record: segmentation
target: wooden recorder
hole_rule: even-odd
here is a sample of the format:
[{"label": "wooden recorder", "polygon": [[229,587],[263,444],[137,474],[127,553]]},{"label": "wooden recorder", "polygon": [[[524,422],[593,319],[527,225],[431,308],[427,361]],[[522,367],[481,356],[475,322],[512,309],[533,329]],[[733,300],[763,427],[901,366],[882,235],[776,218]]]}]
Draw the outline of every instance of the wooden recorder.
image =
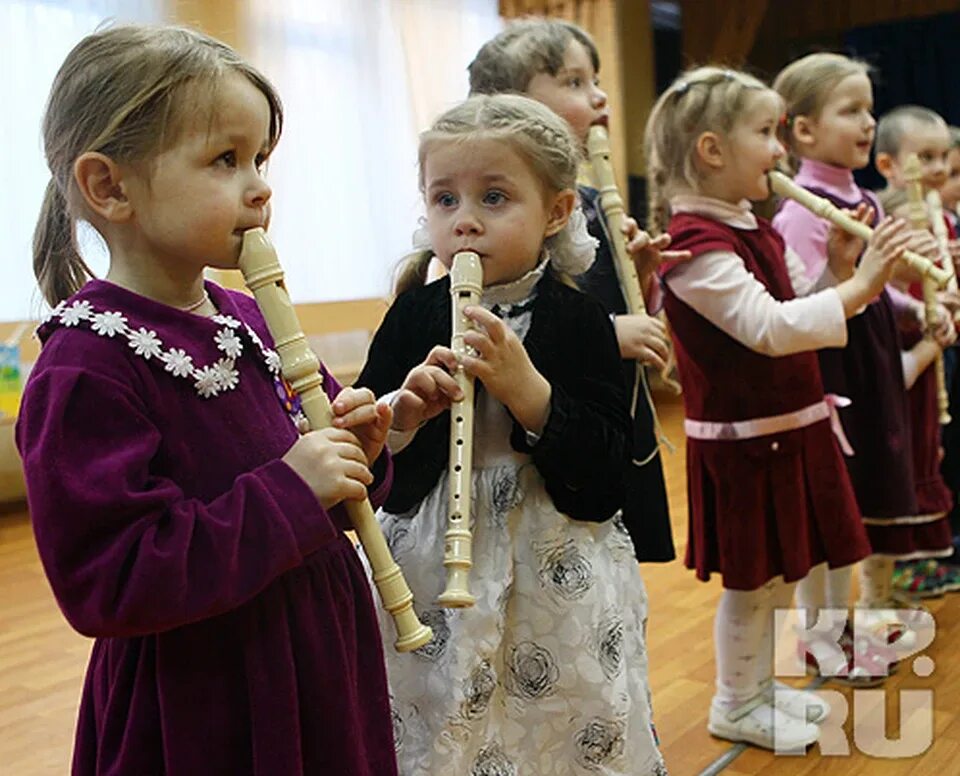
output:
[{"label": "wooden recorder", "polygon": [[[626,303],[627,312],[632,315],[647,314],[636,264],[627,252],[623,229],[626,216],[622,198],[618,190],[610,158],[610,145],[607,130],[603,125],[592,125],[589,130],[587,140],[587,151],[599,196],[599,202],[608,226],[613,262]],[[674,355],[671,347],[667,362],[661,373],[661,380],[676,394],[681,393],[681,387],[669,374],[674,363]]]},{"label": "wooden recorder", "polygon": [[[301,400],[303,409],[312,430],[329,427],[332,421],[332,410],[327,396],[323,391],[318,359],[309,347],[284,284],[284,275],[273,248],[261,227],[245,231],[238,266],[263,315],[281,361],[282,374]],[[380,595],[383,607],[393,616],[398,635],[395,647],[400,653],[420,648],[432,639],[432,630],[420,622],[413,608],[413,597],[399,567],[393,559],[369,501],[345,501],[344,505],[373,570],[373,578]]]},{"label": "wooden recorder", "polygon": [[949,245],[949,234],[945,220],[941,196],[936,189],[932,189],[926,193],[926,202],[929,212],[933,234],[937,239],[941,252],[941,259],[949,275],[946,289],[954,293],[958,291],[958,285],[956,271]]},{"label": "wooden recorder", "polygon": [[[926,206],[922,180],[922,169],[919,157],[915,154],[910,154],[904,166],[904,174],[908,203],[908,218],[913,229],[927,231],[931,225]],[[925,274],[922,279],[922,289],[925,312],[927,335],[932,341],[934,328],[938,325],[937,307],[937,296],[938,284]],[[936,378],[939,419],[941,426],[950,423],[951,419],[948,409],[949,399],[946,389],[943,353],[938,349],[934,364]],[[949,282],[949,273],[947,273],[947,285]]]},{"label": "wooden recorder", "polygon": [[[769,180],[772,191],[781,196],[793,199],[817,215],[831,222],[840,228],[866,241],[872,236],[873,230],[867,225],[857,220],[835,206],[829,200],[814,194],[796,183],[789,177],[777,171],[770,171]],[[911,251],[904,251],[903,261],[913,269],[936,283],[937,287],[944,287],[949,279],[948,274],[928,259]]]},{"label": "wooden recorder", "polygon": [[[451,404],[449,460],[448,503],[448,524],[445,536],[444,565],[447,571],[446,587],[437,602],[444,607],[459,608],[473,606],[476,598],[468,590],[469,573],[472,563],[472,537],[470,529],[474,411],[474,379],[459,365],[454,375],[462,394],[462,399]],[[482,293],[482,267],[477,253],[466,251],[454,255],[450,275],[451,283],[452,325],[451,348],[459,359],[468,352],[463,337],[473,326],[463,313],[467,306],[479,304]]]}]

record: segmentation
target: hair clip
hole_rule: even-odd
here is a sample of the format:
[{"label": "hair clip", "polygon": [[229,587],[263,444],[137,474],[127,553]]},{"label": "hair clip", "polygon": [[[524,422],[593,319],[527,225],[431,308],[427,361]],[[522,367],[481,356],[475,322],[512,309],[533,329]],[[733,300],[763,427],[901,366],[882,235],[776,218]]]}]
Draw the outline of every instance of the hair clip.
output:
[{"label": "hair clip", "polygon": [[736,80],[736,75],[731,69],[725,69],[721,71],[721,75],[725,80],[729,81]]},{"label": "hair clip", "polygon": [[689,81],[684,80],[677,83],[674,89],[674,94],[681,96],[686,93],[691,85]]},{"label": "hair clip", "polygon": [[785,130],[789,130],[792,126],[793,116],[786,113],[781,115],[778,123],[781,128]]}]

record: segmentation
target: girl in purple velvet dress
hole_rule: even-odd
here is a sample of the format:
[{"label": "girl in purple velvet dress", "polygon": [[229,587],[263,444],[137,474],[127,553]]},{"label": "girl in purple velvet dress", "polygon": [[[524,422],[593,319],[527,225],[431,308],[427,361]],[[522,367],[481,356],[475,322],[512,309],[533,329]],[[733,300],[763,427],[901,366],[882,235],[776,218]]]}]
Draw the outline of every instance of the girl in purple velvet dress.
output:
[{"label": "girl in purple velvet dress", "polygon": [[[197,33],[179,28],[117,27],[87,37],[69,54],[54,82],[42,131],[51,177],[35,235],[34,266],[42,292],[54,310],[38,330],[44,347],[27,387],[17,429],[40,556],[59,604],[73,628],[95,639],[81,701],[73,765],[73,774],[323,774],[381,776],[396,773],[383,655],[370,590],[355,550],[342,532],[348,523],[340,502],[366,496],[380,504],[388,488],[392,463],[382,448],[392,413],[365,390],[343,389],[324,371],[324,385],[337,417],[334,428],[301,435],[268,332],[253,300],[203,280],[204,267],[235,268],[244,230],[268,224],[270,192],[261,171],[280,134],[282,111],[273,86],[229,47]],[[80,217],[95,227],[110,249],[110,268],[105,280],[92,280],[74,245],[74,227]]]}]

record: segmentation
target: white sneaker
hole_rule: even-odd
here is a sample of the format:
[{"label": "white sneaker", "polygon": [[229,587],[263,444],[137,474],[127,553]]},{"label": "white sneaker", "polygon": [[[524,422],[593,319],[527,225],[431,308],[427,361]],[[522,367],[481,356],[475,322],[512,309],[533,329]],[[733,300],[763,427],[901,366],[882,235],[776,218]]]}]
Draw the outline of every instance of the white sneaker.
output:
[{"label": "white sneaker", "polygon": [[761,693],[736,709],[726,712],[712,702],[709,715],[708,730],[714,736],[736,742],[744,742],[782,754],[803,754],[807,747],[818,741],[820,729],[815,725],[785,714],[766,701]]},{"label": "white sneaker", "polygon": [[761,694],[767,703],[772,703],[776,709],[798,720],[819,725],[825,721],[830,712],[830,705],[814,692],[791,687],[779,681],[768,681],[761,685]]}]

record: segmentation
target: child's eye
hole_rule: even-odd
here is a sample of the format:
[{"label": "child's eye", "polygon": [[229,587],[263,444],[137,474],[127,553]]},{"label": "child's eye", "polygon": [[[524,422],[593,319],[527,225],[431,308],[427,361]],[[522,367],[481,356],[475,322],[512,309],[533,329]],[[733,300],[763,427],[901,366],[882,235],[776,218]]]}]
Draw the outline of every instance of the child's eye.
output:
[{"label": "child's eye", "polygon": [[567,79],[567,84],[572,88],[579,88],[583,85],[583,80],[578,76],[573,76]]},{"label": "child's eye", "polygon": [[264,166],[265,166],[269,156],[267,153],[259,153],[255,158],[255,165],[258,172],[262,172]]},{"label": "child's eye", "polygon": [[456,203],[456,198],[450,192],[442,192],[434,196],[434,203],[443,208],[448,208],[454,206]]},{"label": "child's eye", "polygon": [[232,150],[223,153],[215,159],[215,163],[224,166],[232,168],[237,166],[237,159],[236,152]]},{"label": "child's eye", "polygon": [[502,191],[496,190],[491,190],[484,195],[483,202],[488,205],[499,205],[506,201],[506,196]]}]

